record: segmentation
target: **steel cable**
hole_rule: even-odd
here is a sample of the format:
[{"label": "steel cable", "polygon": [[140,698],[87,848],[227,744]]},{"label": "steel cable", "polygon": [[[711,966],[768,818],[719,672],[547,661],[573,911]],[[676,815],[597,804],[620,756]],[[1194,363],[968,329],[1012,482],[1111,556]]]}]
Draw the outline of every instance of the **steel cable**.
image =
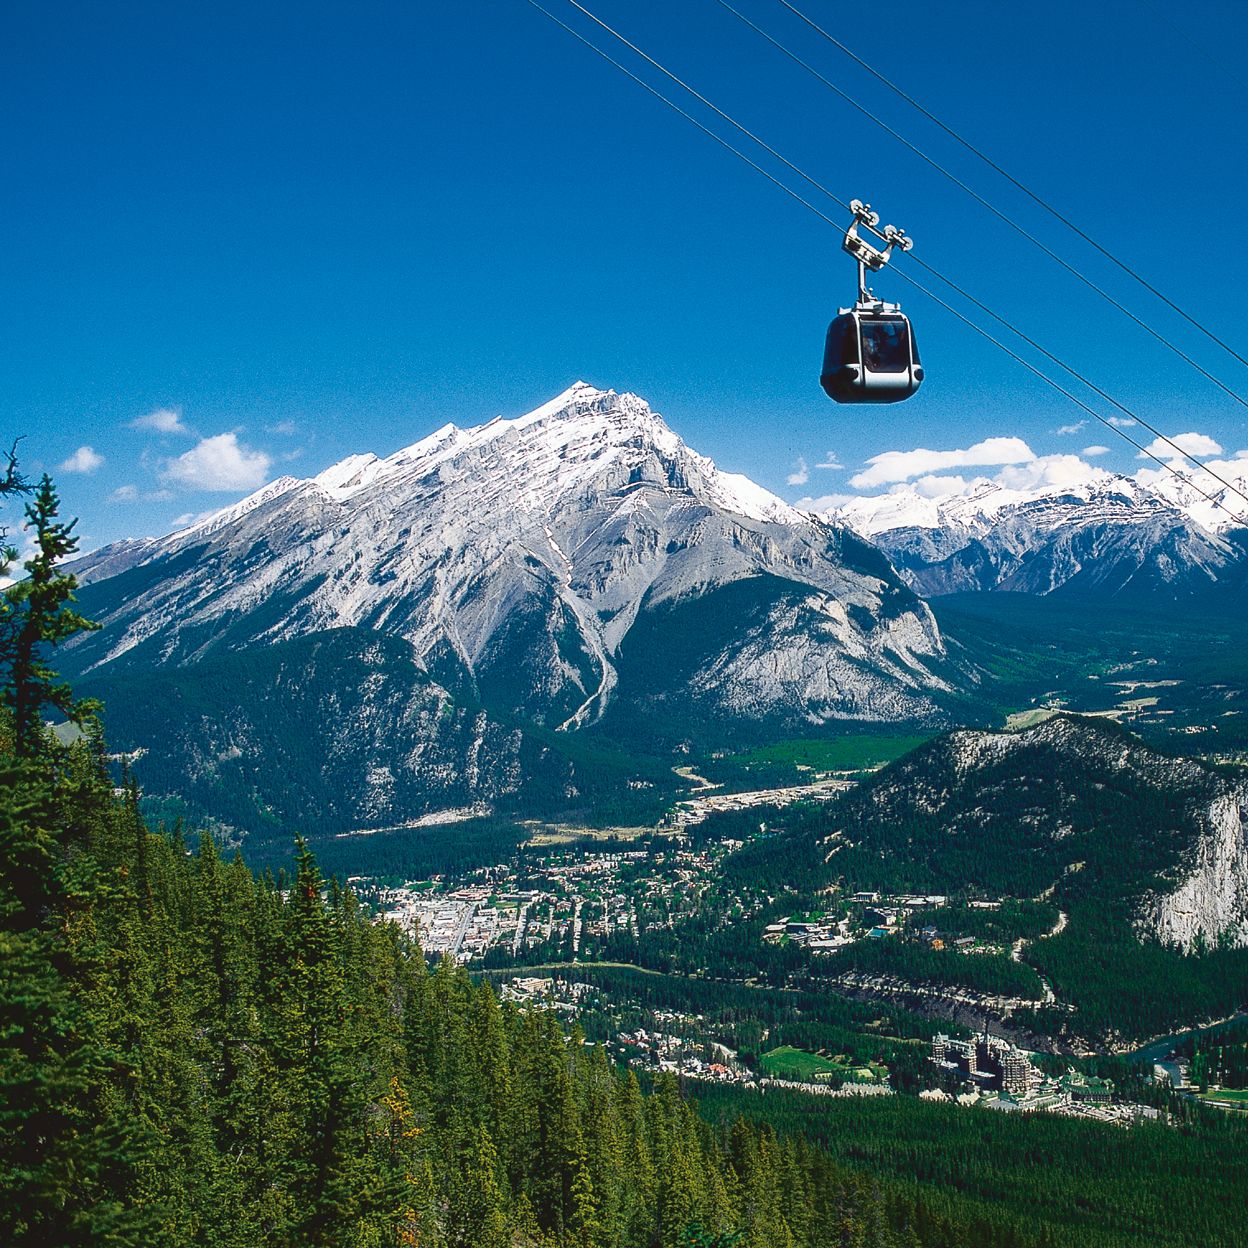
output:
[{"label": "steel cable", "polygon": [[[900,269],[895,270],[900,277],[1080,408],[1140,452],[1241,524],[1247,522],[1220,500],[1197,485],[1192,479],[1136,440],[992,334]],[[844,227],[796,191],[593,42],[535,0],[525,2],[599,56],[827,224],[843,233]],[[1248,500],[1248,494],[1218,475],[1170,439],[1044,348],[925,262],[923,267],[1093,391],[1103,397],[1227,489]],[[758,145],[848,212],[849,206],[829,190],[616,31],[575,0],[568,2]]]},{"label": "steel cable", "polygon": [[950,137],[992,169],[1138,283],[1181,317],[1242,364],[1248,367],[1248,358],[1241,354],[1070,219],[908,94],[825,29],[787,0],[776,1],[923,115]]}]

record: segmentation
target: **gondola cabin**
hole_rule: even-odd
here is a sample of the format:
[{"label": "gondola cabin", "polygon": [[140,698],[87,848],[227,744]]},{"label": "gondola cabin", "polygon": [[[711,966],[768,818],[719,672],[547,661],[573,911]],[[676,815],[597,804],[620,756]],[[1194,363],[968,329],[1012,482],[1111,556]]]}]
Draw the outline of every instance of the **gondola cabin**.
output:
[{"label": "gondola cabin", "polygon": [[889,403],[903,401],[915,393],[923,379],[923,371],[913,333],[908,319],[896,305],[880,303],[860,304],[851,309],[842,309],[828,327],[820,382],[828,396],[839,403]]}]

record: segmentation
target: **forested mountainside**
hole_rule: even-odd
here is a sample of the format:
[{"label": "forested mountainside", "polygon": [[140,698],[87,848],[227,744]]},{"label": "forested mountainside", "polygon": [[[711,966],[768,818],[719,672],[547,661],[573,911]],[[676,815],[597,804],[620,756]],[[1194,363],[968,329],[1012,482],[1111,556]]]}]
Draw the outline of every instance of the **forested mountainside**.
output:
[{"label": "forested mountainside", "polygon": [[[876,888],[952,893],[969,888],[991,893],[1087,900],[1117,911],[1140,932],[1190,950],[1198,943],[1248,944],[1248,854],[1243,816],[1248,807],[1248,787],[1193,760],[1160,754],[1113,721],[1057,713],[1037,725],[1017,732],[956,731],[936,738],[894,762],[778,842],[761,843],[753,856],[766,859],[775,878],[792,873],[799,858],[822,879],[844,875]],[[1190,903],[1201,896],[1205,909]]]},{"label": "forested mountainside", "polygon": [[730,1232],[755,1245],[823,1244],[851,1229],[865,1245],[963,1244],[965,1231],[918,1211],[914,1204],[834,1167],[819,1152],[742,1124],[721,1135],[699,1120],[669,1079],[647,1094],[547,1013],[519,1013],[446,961],[434,973],[392,926],[369,924],[350,892],[324,882],[306,852],[292,880],[258,881],[239,863],[222,863],[208,837],[190,854],[178,838],[150,834],[139,818],[133,795],[115,800],[95,752],[81,745],[57,758],[5,765],[0,823],[7,862],[1,902],[4,948],[0,1193],[7,1243],[17,1245],[434,1245],[492,1248],[521,1243],[582,1246],[728,1244]]},{"label": "forested mountainside", "polygon": [[986,982],[990,970],[1014,986],[1030,965],[1049,981],[1058,1001],[1041,1007],[1039,983],[1031,979],[1044,1032],[1085,1038],[1144,1037],[1194,1019],[1223,1017],[1248,1003],[1248,785],[1192,760],[1160,754],[1114,722],[1062,714],[1019,732],[958,731],[940,736],[892,763],[860,787],[728,860],[731,874],[809,896],[828,886],[978,899],[1043,905],[1062,921],[1050,937],[1029,940],[1013,960],[965,959],[902,942],[871,943],[839,957],[836,965],[945,983]]},{"label": "forested mountainside", "polygon": [[656,820],[675,779],[669,767],[638,753],[626,754],[607,742],[542,728],[526,721],[502,720],[475,702],[452,697],[420,668],[404,640],[346,627],[238,653],[225,652],[178,671],[136,672],[82,683],[83,691],[105,702],[112,748],[132,757],[134,770],[152,797],[176,795],[178,808],[198,815],[210,811],[215,822],[247,837],[248,851],[290,845],[285,828],[296,827],[309,834],[333,834],[396,824],[433,812],[482,808],[521,816],[591,803],[602,813],[627,798],[631,813],[643,808],[645,794],[654,794]]}]

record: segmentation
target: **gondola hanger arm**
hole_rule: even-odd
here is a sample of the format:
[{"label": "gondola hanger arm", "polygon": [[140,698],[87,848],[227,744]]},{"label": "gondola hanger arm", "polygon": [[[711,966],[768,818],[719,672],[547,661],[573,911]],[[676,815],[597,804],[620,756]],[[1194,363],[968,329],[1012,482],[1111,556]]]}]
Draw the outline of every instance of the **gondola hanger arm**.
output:
[{"label": "gondola hanger arm", "polygon": [[[903,230],[890,224],[879,230],[879,214],[873,211],[870,205],[854,198],[850,203],[853,219],[843,239],[842,248],[858,262],[859,274],[859,303],[868,303],[871,298],[866,282],[866,271],[878,272],[887,264],[894,248],[909,252],[914,243]],[[883,247],[875,245],[860,234],[860,229],[870,233]]]},{"label": "gondola hanger arm", "polygon": [[[869,205],[855,199],[849,204],[855,218],[847,229],[843,242],[843,249],[872,271],[879,271],[888,261],[894,246],[908,252],[913,247],[913,240],[908,237],[903,230],[890,224],[879,230],[879,214],[873,211]],[[878,247],[860,235],[860,228],[870,232],[884,247]]]}]

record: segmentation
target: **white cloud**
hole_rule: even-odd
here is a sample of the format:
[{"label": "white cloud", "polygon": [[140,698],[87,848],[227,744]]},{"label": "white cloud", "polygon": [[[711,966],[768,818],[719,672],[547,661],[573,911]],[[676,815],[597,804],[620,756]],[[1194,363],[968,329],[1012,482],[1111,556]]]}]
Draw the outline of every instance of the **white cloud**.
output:
[{"label": "white cloud", "polygon": [[1104,455],[1110,453],[1111,448],[1106,446],[1097,444],[1086,447],[1082,449],[1081,454],[1086,457],[1095,457]]},{"label": "white cloud", "polygon": [[[965,492],[970,484],[967,479],[959,475],[926,475],[915,480],[911,485],[924,498],[938,498]],[[904,484],[893,487],[893,492],[910,488]]]},{"label": "white cloud", "polygon": [[137,487],[132,484],[125,484],[114,490],[110,496],[109,502],[133,502],[137,501],[152,502],[168,501],[173,498],[173,492],[166,488],[162,488],[141,494]]},{"label": "white cloud", "polygon": [[809,479],[809,475],[808,466],[804,458],[799,456],[795,465],[794,471],[789,474],[786,479],[788,485],[793,486],[800,486],[806,484]]},{"label": "white cloud", "polygon": [[187,512],[180,515],[171,522],[174,529],[181,529],[206,519],[215,514],[217,510],[212,509],[196,513],[192,512]]},{"label": "white cloud", "polygon": [[1158,437],[1140,454],[1139,458],[1145,458],[1151,455],[1164,459],[1181,459],[1178,450],[1194,457],[1205,457],[1223,454],[1223,448],[1218,442],[1209,436],[1194,432],[1176,434],[1167,441]]},{"label": "white cloud", "polygon": [[1109,475],[1106,471],[1084,462],[1079,456],[1071,454],[1058,454],[1039,457],[1025,464],[1005,467],[995,478],[998,483],[1010,489],[1027,490],[1043,487],[1066,488],[1088,483]]},{"label": "white cloud", "polygon": [[128,428],[151,431],[166,434],[190,436],[191,430],[181,421],[181,413],[178,409],[160,408],[140,416],[129,422]]},{"label": "white cloud", "polygon": [[875,486],[905,481],[913,477],[927,475],[943,469],[978,466],[993,466],[1029,462],[1037,457],[1022,439],[1014,437],[997,437],[984,440],[967,448],[948,451],[937,451],[921,448],[910,451],[888,451],[867,460],[869,467],[851,478],[849,484],[856,489],[866,489]]},{"label": "white cloud", "polygon": [[1175,470],[1186,480],[1193,482],[1203,490],[1214,492],[1221,490],[1224,482],[1231,482],[1243,488],[1248,484],[1248,454],[1241,451],[1229,458],[1206,460],[1200,467],[1184,461],[1180,462],[1171,461],[1170,467],[1143,467],[1135,475],[1135,479],[1147,485],[1153,485],[1174,479],[1172,474]]},{"label": "white cloud", "polygon": [[1239,452],[1231,458],[1219,460],[1217,459],[1205,460],[1203,467],[1223,478],[1241,481],[1248,479],[1248,458],[1243,452]]},{"label": "white cloud", "polygon": [[817,468],[824,470],[831,470],[838,471],[844,469],[844,465],[840,463],[835,452],[828,451],[824,461],[817,464]]},{"label": "white cloud", "polygon": [[272,461],[268,454],[239,443],[237,433],[229,432],[200,440],[196,446],[180,456],[166,461],[161,474],[163,478],[193,489],[209,491],[232,492],[255,489],[266,481]]},{"label": "white cloud", "polygon": [[851,494],[834,493],[817,497],[807,497],[797,500],[795,506],[807,510],[818,512],[823,512],[832,510],[853,501],[856,496]]},{"label": "white cloud", "polygon": [[1128,428],[1137,424],[1136,420],[1132,418],[1113,416],[1108,417],[1108,423],[1113,426],[1119,428]]},{"label": "white cloud", "polygon": [[288,436],[294,435],[297,431],[296,423],[292,420],[284,420],[270,426],[266,426],[266,432],[277,435]]},{"label": "white cloud", "polygon": [[88,445],[78,447],[76,451],[59,465],[59,470],[66,473],[79,473],[88,474],[93,472],[104,464],[105,458]]},{"label": "white cloud", "polygon": [[1086,420],[1082,420],[1076,423],[1061,426],[1054,432],[1059,436],[1071,435],[1078,432],[1086,426]]}]

